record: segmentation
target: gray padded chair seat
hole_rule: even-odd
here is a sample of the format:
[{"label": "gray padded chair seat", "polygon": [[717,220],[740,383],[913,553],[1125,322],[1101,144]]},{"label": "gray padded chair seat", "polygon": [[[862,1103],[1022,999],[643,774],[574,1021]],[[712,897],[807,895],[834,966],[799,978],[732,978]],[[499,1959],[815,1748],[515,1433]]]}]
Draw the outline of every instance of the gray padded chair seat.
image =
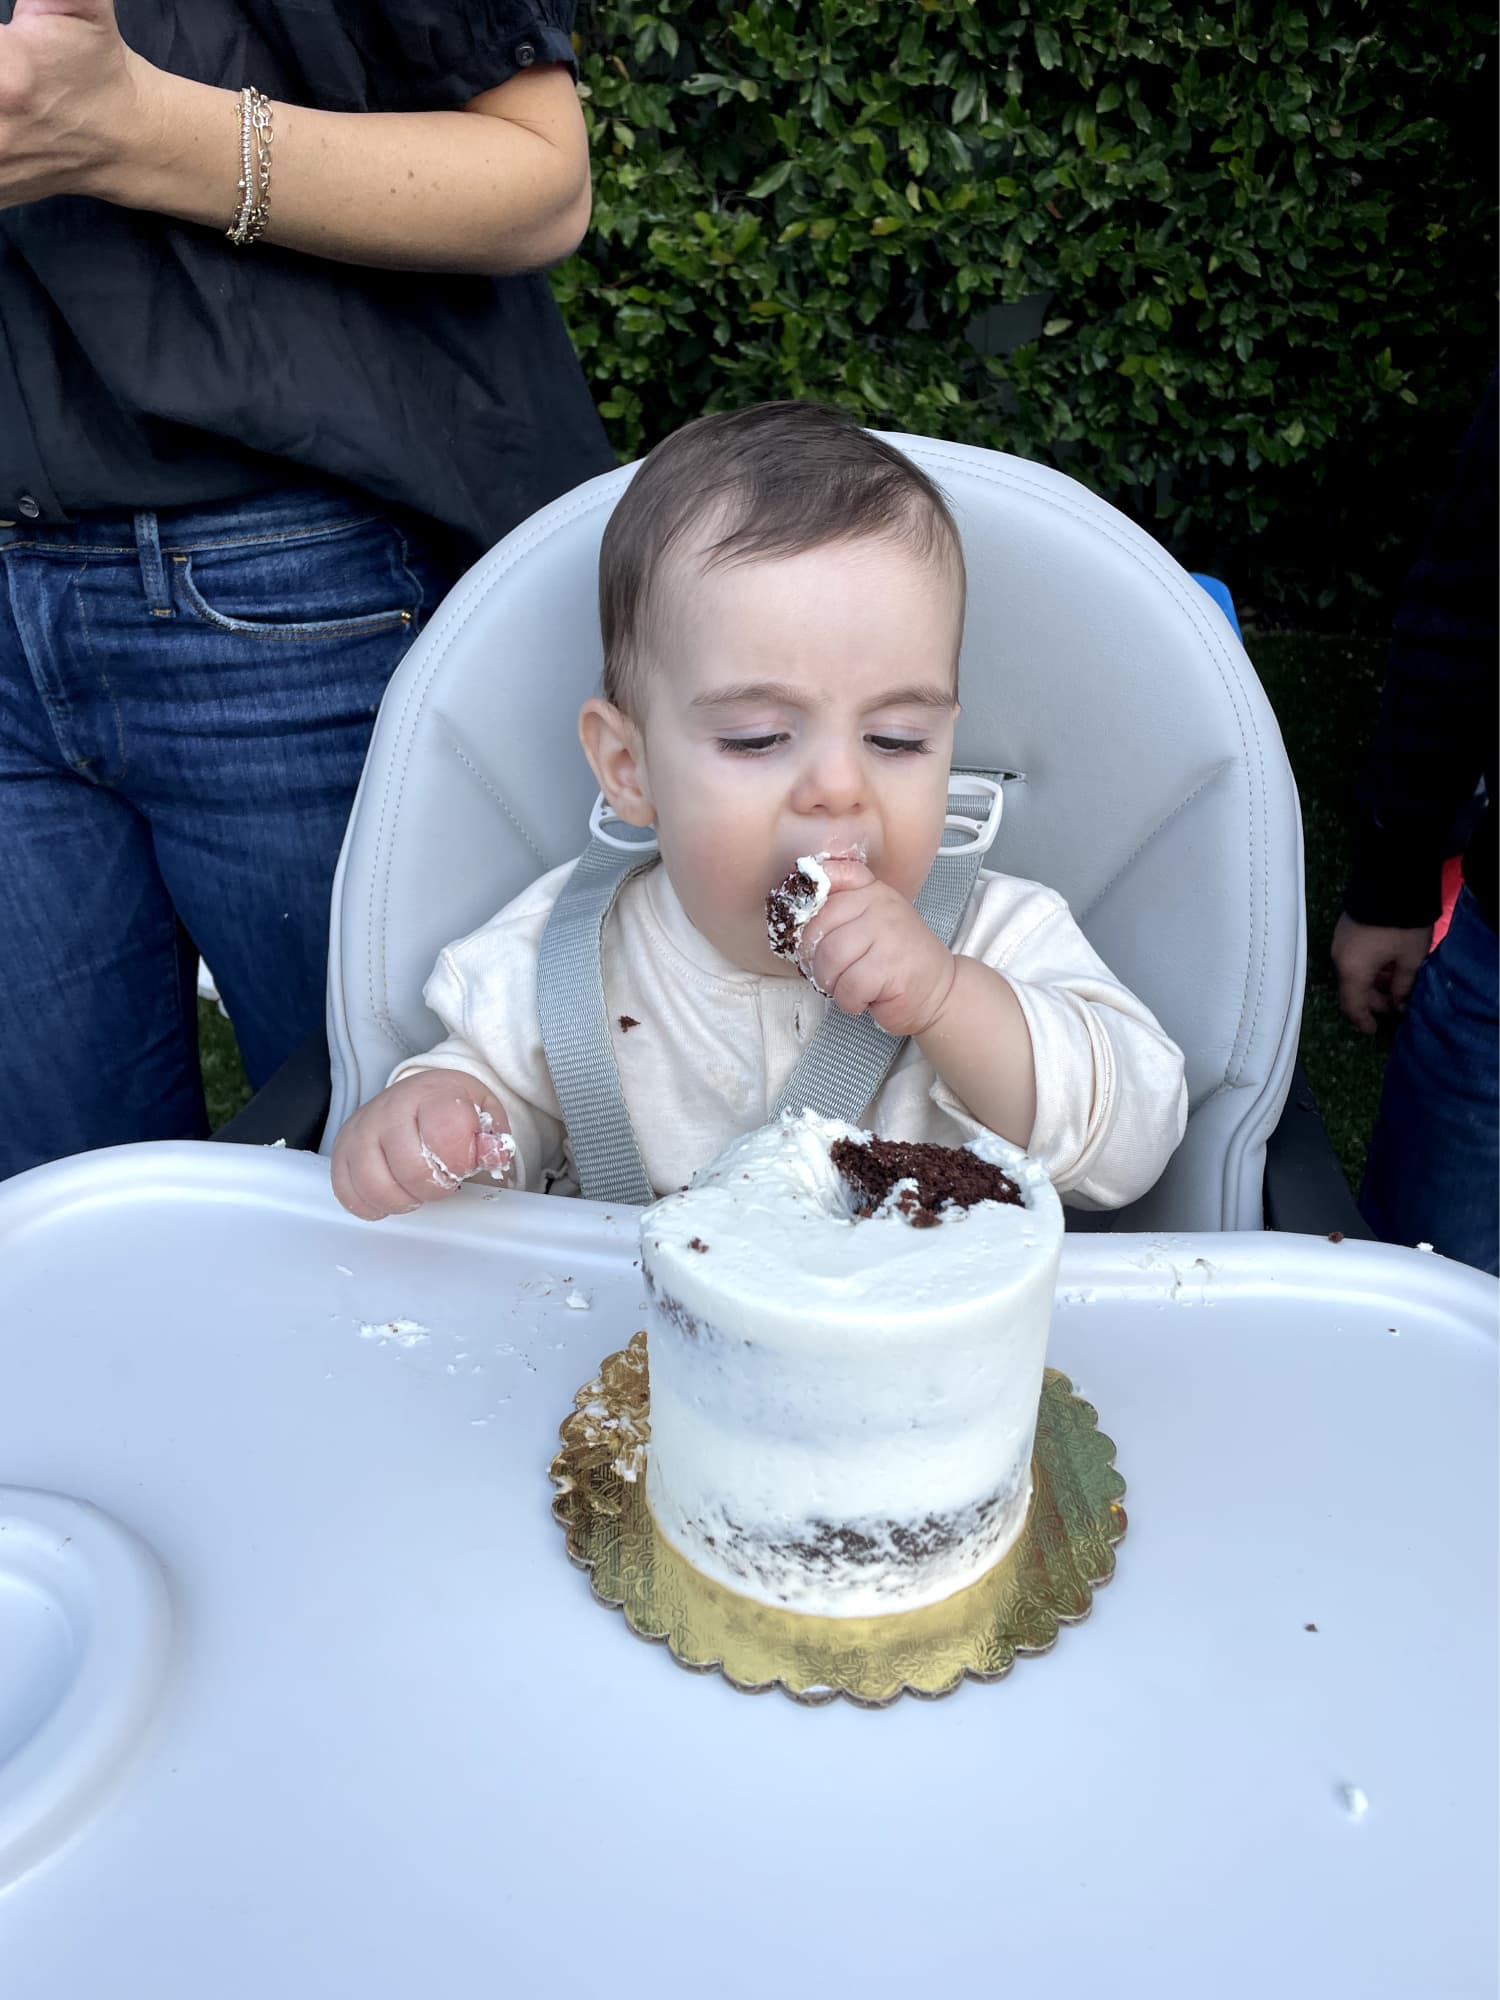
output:
[{"label": "gray padded chair seat", "polygon": [[[948,494],[963,535],[970,580],[957,763],[1016,772],[991,866],[1056,886],[1105,961],[1147,1001],[1186,1052],[1191,1112],[1186,1138],[1155,1190],[1114,1217],[1069,1217],[1087,1227],[1260,1228],[1266,1141],[1285,1102],[1297,1046],[1304,971],[1302,836],[1295,789],[1276,721],[1243,650],[1217,606],[1152,539],[1078,484],[1054,471],[983,449],[890,434]],[[576,711],[601,676],[594,570],[605,519],[632,473],[627,466],[575,489],[514,531],[460,582],[398,670],[383,701],[337,875],[333,897],[328,1026],[334,1090],[323,1150],[344,1120],[381,1087],[394,1063],[438,1037],[420,991],[441,945],[481,923],[537,875],[582,851],[594,786],[576,739]]]}]

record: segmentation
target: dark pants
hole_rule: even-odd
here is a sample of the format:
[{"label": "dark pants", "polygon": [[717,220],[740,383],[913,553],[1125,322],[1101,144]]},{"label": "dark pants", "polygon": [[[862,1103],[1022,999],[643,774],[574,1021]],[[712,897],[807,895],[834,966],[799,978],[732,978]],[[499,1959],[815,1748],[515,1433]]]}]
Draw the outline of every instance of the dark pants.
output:
[{"label": "dark pants", "polygon": [[1425,1241],[1444,1255],[1496,1274],[1500,1085],[1500,1033],[1497,1029],[1497,936],[1466,889],[1460,894],[1447,935],[1421,967],[1387,1064],[1361,1199],[1362,1212],[1380,1239],[1410,1245]]},{"label": "dark pants", "polygon": [[0,1177],[78,1150],[141,1139],[201,1136],[208,1130],[197,1063],[194,946],[210,963],[256,1086],[323,1021],[331,880],[380,697],[393,670],[453,577],[372,506],[329,493],[288,491],[213,506],[0,528]]}]

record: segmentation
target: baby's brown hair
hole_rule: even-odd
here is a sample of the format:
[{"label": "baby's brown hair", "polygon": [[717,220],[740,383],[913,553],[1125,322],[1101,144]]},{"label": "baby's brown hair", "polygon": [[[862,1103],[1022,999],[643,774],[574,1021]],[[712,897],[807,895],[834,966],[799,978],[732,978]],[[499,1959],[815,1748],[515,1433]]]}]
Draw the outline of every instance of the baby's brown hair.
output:
[{"label": "baby's brown hair", "polygon": [[702,417],[674,433],[651,450],[615,507],[602,539],[599,570],[599,599],[604,651],[603,696],[626,714],[637,713],[644,644],[656,611],[655,593],[666,559],[695,528],[710,520],[713,537],[699,553],[704,568],[801,554],[820,546],[880,538],[953,568],[960,593],[960,631],[964,568],[959,533],[940,489],[913,462],[835,408],[803,401],[778,401]]}]

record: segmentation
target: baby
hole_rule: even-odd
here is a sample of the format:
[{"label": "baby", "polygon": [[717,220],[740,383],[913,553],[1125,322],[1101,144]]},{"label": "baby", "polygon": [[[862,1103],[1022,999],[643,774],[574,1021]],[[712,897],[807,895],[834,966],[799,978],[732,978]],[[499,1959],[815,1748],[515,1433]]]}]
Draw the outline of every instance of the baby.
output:
[{"label": "baby", "polygon": [[[604,799],[620,820],[656,829],[660,862],[626,882],[603,931],[602,973],[621,1084],[649,1179],[658,1194],[682,1186],[732,1138],[763,1123],[827,1008],[864,1013],[906,1044],[863,1119],[884,1137],[960,1144],[985,1126],[1032,1152],[1067,1199],[1086,1208],[1124,1205],[1153,1184],[1185,1129],[1184,1059],[1148,1010],[1109,974],[1054,891],[998,873],[981,873],[950,950],[913,908],[942,838],[956,719],[966,580],[958,532],[938,488],[908,459],[830,408],[783,402],[697,420],[656,447],[619,500],[602,541],[599,584],[605,660],[602,695],[583,704],[578,733]],[[536,996],[538,941],[572,864],[544,876],[477,931],[444,949],[424,993],[447,1038],[410,1062],[338,1132],[332,1164],[334,1191],[351,1212],[371,1220],[441,1198],[485,1170],[525,1189],[576,1191],[565,1126],[543,1051]],[[799,964],[776,957],[767,938],[766,897],[804,855],[823,856],[831,893],[801,935]]]}]

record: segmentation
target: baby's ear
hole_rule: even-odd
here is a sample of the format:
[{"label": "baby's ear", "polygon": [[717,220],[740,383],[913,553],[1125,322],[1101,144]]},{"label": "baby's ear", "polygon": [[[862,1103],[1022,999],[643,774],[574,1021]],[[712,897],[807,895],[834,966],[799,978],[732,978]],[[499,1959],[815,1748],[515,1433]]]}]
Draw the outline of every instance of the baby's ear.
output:
[{"label": "baby's ear", "polygon": [[611,810],[624,822],[640,826],[654,825],[657,815],[649,794],[640,727],[614,704],[595,696],[582,704],[578,725],[580,741],[599,788]]}]

